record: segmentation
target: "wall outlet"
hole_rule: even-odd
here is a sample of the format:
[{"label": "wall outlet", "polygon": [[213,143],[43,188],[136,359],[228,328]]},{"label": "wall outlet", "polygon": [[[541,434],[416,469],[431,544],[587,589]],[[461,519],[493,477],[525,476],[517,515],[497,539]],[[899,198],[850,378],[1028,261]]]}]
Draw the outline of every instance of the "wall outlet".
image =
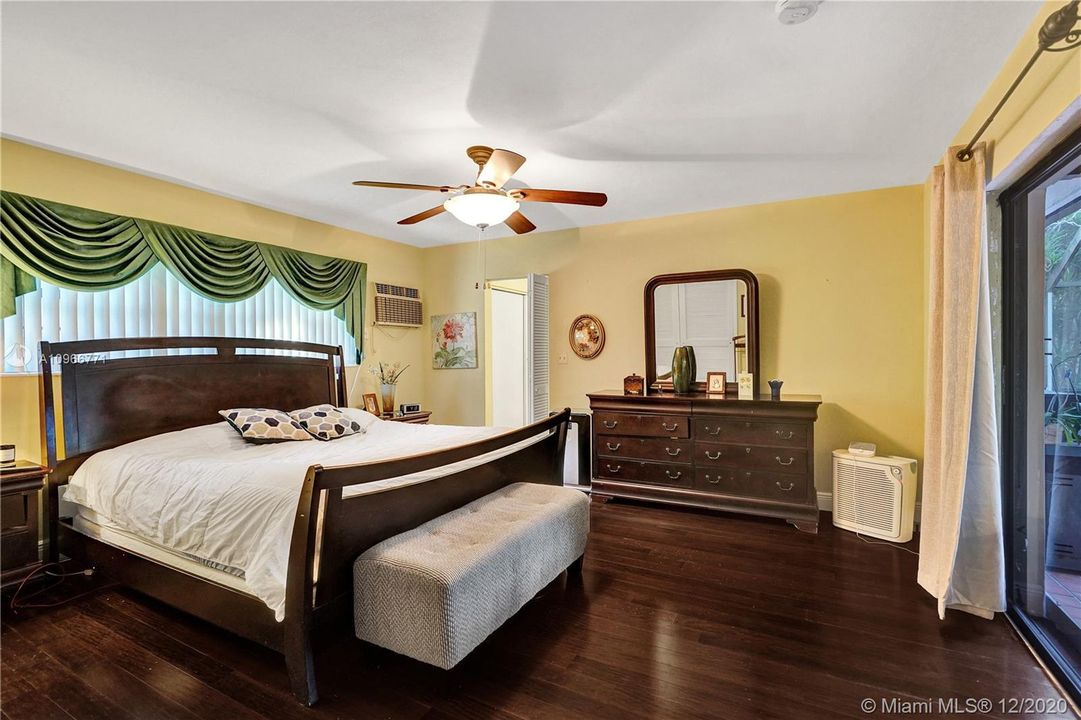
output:
[{"label": "wall outlet", "polygon": [[559,353],[557,360],[558,364],[564,365],[568,363],[568,356],[565,350]]}]

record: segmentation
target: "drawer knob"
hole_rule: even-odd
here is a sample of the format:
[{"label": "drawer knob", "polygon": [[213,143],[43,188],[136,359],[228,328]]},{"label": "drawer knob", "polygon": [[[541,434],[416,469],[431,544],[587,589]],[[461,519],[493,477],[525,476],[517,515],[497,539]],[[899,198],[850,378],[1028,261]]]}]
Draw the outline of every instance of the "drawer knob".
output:
[{"label": "drawer knob", "polygon": [[614,473],[618,473],[621,469],[621,465],[617,465],[613,467],[610,463],[606,465],[608,471]]},{"label": "drawer knob", "polygon": [[775,431],[776,435],[782,439],[787,440],[791,439],[794,435],[794,431],[783,431],[779,429]]},{"label": "drawer knob", "polygon": [[776,486],[783,491],[791,491],[794,487],[794,482],[789,482],[786,487],[781,485],[780,481],[776,481]]},{"label": "drawer knob", "polygon": [[720,477],[714,478],[707,474],[705,477],[708,483],[713,484],[719,484],[721,479]]},{"label": "drawer knob", "polygon": [[778,463],[783,466],[788,466],[792,465],[794,461],[794,457],[788,457],[787,462],[782,460],[779,456],[774,457]]},{"label": "drawer knob", "polygon": [[677,448],[674,450],[670,448],[666,447],[665,449],[667,454],[674,457],[681,454],[682,448]]},{"label": "drawer knob", "polygon": [[662,422],[662,428],[667,431],[675,431],[678,427],[678,423],[672,423],[670,427],[667,423]]},{"label": "drawer knob", "polygon": [[722,456],[723,452],[718,450],[715,455],[708,450],[704,452],[709,460],[718,460]]},{"label": "drawer knob", "polygon": [[706,432],[710,435],[715,436],[720,435],[721,427],[719,426],[714,429],[707,426],[705,428]]},{"label": "drawer knob", "polygon": [[618,421],[610,420],[604,420],[603,425],[608,429],[614,429],[618,425]]},{"label": "drawer knob", "polygon": [[675,480],[680,478],[682,476],[682,472],[678,471],[673,474],[671,470],[666,470],[666,476],[671,479]]},{"label": "drawer knob", "polygon": [[608,450],[613,452],[618,451],[621,447],[621,443],[616,443],[614,445],[610,442],[605,444]]}]

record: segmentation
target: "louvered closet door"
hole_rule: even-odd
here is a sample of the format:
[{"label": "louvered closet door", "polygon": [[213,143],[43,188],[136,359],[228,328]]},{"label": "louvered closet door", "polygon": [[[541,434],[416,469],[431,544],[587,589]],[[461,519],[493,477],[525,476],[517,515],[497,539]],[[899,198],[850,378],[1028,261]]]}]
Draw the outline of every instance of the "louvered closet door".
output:
[{"label": "louvered closet door", "polygon": [[549,351],[550,344],[549,321],[549,278],[545,275],[529,274],[527,278],[526,367],[527,415],[531,422],[546,418],[549,413],[549,368],[550,364]]}]

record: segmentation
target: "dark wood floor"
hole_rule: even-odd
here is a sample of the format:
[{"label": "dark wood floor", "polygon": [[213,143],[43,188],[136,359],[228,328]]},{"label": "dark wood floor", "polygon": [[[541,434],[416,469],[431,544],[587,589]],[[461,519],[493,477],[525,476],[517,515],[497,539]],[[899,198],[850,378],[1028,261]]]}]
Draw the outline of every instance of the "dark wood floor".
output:
[{"label": "dark wood floor", "polygon": [[320,652],[317,662],[322,702],[309,710],[292,701],[280,657],[128,591],[108,589],[54,609],[3,613],[1,710],[5,719],[136,718],[268,718],[862,718],[862,699],[1060,697],[1004,620],[988,622],[955,612],[940,623],[932,600],[915,584],[916,558],[893,547],[867,544],[852,534],[824,525],[819,536],[804,535],[779,522],[612,503],[593,506],[593,528],[581,586],[556,581],[449,675],[348,639]]}]

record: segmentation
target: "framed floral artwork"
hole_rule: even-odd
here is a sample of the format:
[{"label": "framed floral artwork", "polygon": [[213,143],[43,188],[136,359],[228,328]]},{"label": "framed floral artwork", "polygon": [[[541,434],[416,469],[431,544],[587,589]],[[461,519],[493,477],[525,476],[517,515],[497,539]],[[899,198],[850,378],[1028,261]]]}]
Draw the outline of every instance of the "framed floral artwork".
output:
[{"label": "framed floral artwork", "polygon": [[477,353],[476,312],[431,316],[433,339],[433,369],[472,369],[478,367]]}]

